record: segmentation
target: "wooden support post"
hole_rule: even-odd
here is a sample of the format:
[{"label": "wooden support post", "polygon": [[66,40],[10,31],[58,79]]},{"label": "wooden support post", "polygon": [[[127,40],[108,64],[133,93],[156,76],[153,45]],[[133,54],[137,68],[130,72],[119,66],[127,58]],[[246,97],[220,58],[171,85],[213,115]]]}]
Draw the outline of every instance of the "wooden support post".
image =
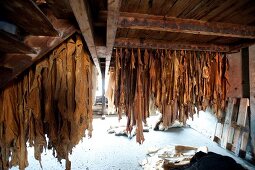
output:
[{"label": "wooden support post", "polygon": [[105,74],[102,70],[102,116],[104,116],[105,112],[106,103],[105,96]]},{"label": "wooden support post", "polygon": [[255,45],[249,47],[249,70],[250,88],[250,112],[251,110],[250,117],[250,132],[252,149],[253,159],[255,162]]},{"label": "wooden support post", "polygon": [[240,56],[242,63],[242,68],[241,66],[242,72],[242,89],[243,97],[245,98],[249,98],[250,94],[249,79],[249,68],[248,70],[249,62],[249,52],[248,48],[244,48],[242,49],[241,50],[241,56]]}]

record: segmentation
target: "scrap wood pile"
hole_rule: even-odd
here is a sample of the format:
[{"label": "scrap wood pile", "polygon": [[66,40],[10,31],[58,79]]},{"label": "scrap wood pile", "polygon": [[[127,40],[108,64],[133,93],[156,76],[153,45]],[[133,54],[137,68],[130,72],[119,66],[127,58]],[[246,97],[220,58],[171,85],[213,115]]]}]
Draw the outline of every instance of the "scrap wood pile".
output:
[{"label": "scrap wood pile", "polygon": [[[66,159],[66,169],[70,169],[71,163],[68,159],[68,154],[70,154],[74,146],[84,137],[86,128],[91,136],[92,128],[92,76],[95,69],[88,55],[83,49],[82,39],[78,36],[69,39],[68,41],[63,43],[50,54],[49,57],[41,61],[29,70],[20,78],[3,90],[0,95],[0,169],[5,170],[18,165],[21,170],[28,166],[26,143],[29,142],[29,145],[34,147],[34,155],[37,160],[41,161],[41,154],[44,148],[53,148],[53,153],[59,160]],[[46,136],[49,138],[47,143]]]},{"label": "scrap wood pile", "polygon": [[179,168],[184,166],[185,165],[189,164],[194,155],[198,152],[208,153],[208,149],[206,146],[198,147],[179,145],[174,145],[172,146],[166,146],[162,148],[154,147],[148,149],[146,158],[141,161],[139,161],[140,167],[141,165],[144,170],[150,170],[154,169],[161,170]]},{"label": "scrap wood pile", "polygon": [[127,117],[127,131],[131,133],[133,125],[136,125],[137,137],[137,142],[141,143],[144,141],[142,121],[146,123],[146,119],[149,115],[150,102],[154,104],[162,114],[163,125],[167,127],[176,120],[185,123],[188,117],[192,117],[195,112],[195,107],[199,110],[205,110],[207,106],[211,106],[218,119],[222,117],[221,111],[225,109],[225,102],[228,83],[228,61],[225,54],[213,52],[178,51],[166,50],[116,49],[115,56],[115,67],[110,74],[110,83],[112,92],[108,100],[113,100],[120,119],[123,112]]},{"label": "scrap wood pile", "polygon": [[151,148],[148,150],[146,159],[139,162],[144,170],[170,170],[168,169],[175,170],[179,170],[202,169],[215,169],[224,170],[228,169],[235,170],[244,170],[246,169],[232,158],[228,156],[221,155],[213,152],[208,152],[208,148],[206,146],[200,147],[185,146],[181,145],[177,145],[175,146],[167,146],[163,148]]}]

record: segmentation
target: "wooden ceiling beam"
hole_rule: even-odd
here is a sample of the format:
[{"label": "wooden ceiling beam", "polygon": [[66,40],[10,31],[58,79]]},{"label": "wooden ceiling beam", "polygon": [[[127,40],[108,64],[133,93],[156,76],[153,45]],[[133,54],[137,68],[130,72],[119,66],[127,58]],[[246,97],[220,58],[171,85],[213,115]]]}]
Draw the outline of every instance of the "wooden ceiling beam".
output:
[{"label": "wooden ceiling beam", "polygon": [[13,35],[10,34],[4,31],[0,30],[0,51],[7,53],[37,53],[33,49],[25,44],[20,40]]},{"label": "wooden ceiling beam", "polygon": [[2,56],[1,57],[1,63],[2,67],[9,68],[13,69],[11,74],[7,74],[0,72],[0,90],[24,71],[47,54],[72,35],[77,32],[76,28],[70,23],[68,21],[64,20],[56,20],[52,22],[54,26],[60,33],[61,36],[57,37],[43,36],[34,36],[30,35],[25,38],[24,43],[28,46],[32,47],[36,50],[36,54],[6,54]]},{"label": "wooden ceiling beam", "polygon": [[113,47],[114,45],[117,28],[120,10],[121,2],[121,0],[108,0],[108,4],[107,21],[107,29],[106,46],[106,61],[105,74],[107,74],[110,64],[110,62],[112,54]]},{"label": "wooden ceiling beam", "polygon": [[145,30],[161,31],[172,32],[185,33],[196,34],[229,37],[255,39],[255,26],[250,26],[235,24],[216,22],[209,22],[198,20],[189,19],[185,19],[173,17],[169,17],[150,15],[144,14],[130,13],[122,12],[119,18],[118,27],[123,28]]},{"label": "wooden ceiling beam", "polygon": [[[34,35],[53,36],[58,36],[59,34],[58,32],[51,23],[48,19],[35,3],[33,0],[10,0],[6,1],[0,1],[0,14],[5,20],[10,21],[15,24],[22,28],[27,32],[30,34]],[[18,15],[22,17],[20,17],[16,16]]]},{"label": "wooden ceiling beam", "polygon": [[99,63],[96,48],[94,39],[94,35],[92,23],[91,18],[91,13],[88,2],[83,0],[69,0],[72,10],[80,28],[82,34],[89,50],[92,57],[94,63],[100,75],[101,73],[100,65]]},{"label": "wooden ceiling beam", "polygon": [[116,38],[115,42],[114,47],[133,48],[138,48],[157,49],[161,49],[180,50],[186,50],[201,51],[205,51],[224,52],[229,52],[229,46],[222,45],[208,44],[196,44],[184,42],[173,42],[157,40],[145,40],[129,38]]}]

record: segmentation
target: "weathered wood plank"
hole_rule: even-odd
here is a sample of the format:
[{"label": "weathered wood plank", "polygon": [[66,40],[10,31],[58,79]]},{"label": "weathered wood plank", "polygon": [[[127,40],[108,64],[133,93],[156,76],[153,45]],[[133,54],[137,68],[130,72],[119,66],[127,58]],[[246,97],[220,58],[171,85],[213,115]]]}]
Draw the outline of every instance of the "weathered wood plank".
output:
[{"label": "weathered wood plank", "polygon": [[106,65],[105,70],[105,74],[106,76],[110,65],[111,56],[112,56],[113,45],[114,45],[117,28],[117,26],[119,15],[119,11],[121,4],[121,0],[108,0],[108,6],[107,23],[107,31],[106,44],[107,50],[105,54],[106,58]]},{"label": "weathered wood plank", "polygon": [[139,39],[121,38],[117,38],[115,41],[114,47],[119,47],[136,48],[140,48],[159,49],[166,49],[179,50],[181,49],[186,50],[205,51],[211,51],[224,52],[228,52],[229,50],[228,46],[224,46],[211,44],[192,44],[184,42],[172,42],[156,40],[145,40]]},{"label": "weathered wood plank", "polygon": [[225,148],[227,147],[228,137],[231,129],[232,117],[234,106],[236,102],[236,99],[234,98],[229,98],[228,103],[228,105],[225,118],[223,130],[222,135],[221,145],[224,149]]},{"label": "weathered wood plank", "polygon": [[235,128],[233,127],[233,123],[234,121],[236,125],[236,121],[238,116],[238,111],[239,107],[238,109],[240,103],[240,99],[238,98],[237,97],[236,101],[235,105],[234,105],[231,122],[231,126],[229,130],[227,145],[227,149],[230,150],[232,149],[233,140],[234,138]]},{"label": "weathered wood plank", "polygon": [[37,53],[32,48],[26,45],[21,41],[12,35],[4,31],[0,30],[0,51],[8,53]]},{"label": "weathered wood plank", "polygon": [[223,128],[223,124],[220,122],[218,122],[216,126],[215,134],[214,137],[213,141],[219,144],[220,144],[222,136]]},{"label": "weathered wood plank", "polygon": [[254,45],[250,47],[249,48],[249,71],[250,89],[250,112],[251,110],[250,117],[250,128],[251,144],[254,158],[253,156],[254,162],[255,160],[255,45]]},{"label": "weathered wood plank", "polygon": [[[234,151],[236,155],[239,155],[240,150],[242,144],[243,149],[246,150],[245,146],[247,146],[248,139],[246,142],[244,141],[247,136],[246,132],[245,132],[241,129],[243,128],[247,125],[246,124],[248,117],[248,113],[249,99],[245,98],[241,98],[240,103],[238,116],[237,121],[238,128],[235,128],[235,132],[234,137],[233,146],[232,150]],[[242,141],[246,143],[244,143],[240,142]]]},{"label": "weathered wood plank", "polygon": [[211,35],[229,37],[244,38],[255,39],[255,27],[228,23],[210,22],[202,21],[200,20],[184,19],[172,17],[157,16],[144,14],[125,13],[121,13],[119,20],[119,27],[122,28],[149,30],[163,31],[172,32],[177,32],[194,34]]},{"label": "weathered wood plank", "polygon": [[247,108],[249,105],[249,99],[245,98],[242,98],[240,101],[239,113],[238,115],[237,124],[243,126],[245,126],[248,114],[247,113]]},{"label": "weathered wood plank", "polygon": [[69,0],[71,7],[79,26],[82,34],[89,50],[92,57],[94,63],[99,73],[100,75],[101,73],[101,71],[99,63],[94,40],[94,35],[91,18],[91,12],[88,4],[87,1],[79,0]]},{"label": "weathered wood plank", "polygon": [[0,1],[0,11],[1,17],[3,17],[6,19],[11,21],[21,27],[26,31],[31,34],[35,35],[56,36],[60,35],[59,34],[58,32],[44,14],[32,0],[9,0],[7,1]]}]

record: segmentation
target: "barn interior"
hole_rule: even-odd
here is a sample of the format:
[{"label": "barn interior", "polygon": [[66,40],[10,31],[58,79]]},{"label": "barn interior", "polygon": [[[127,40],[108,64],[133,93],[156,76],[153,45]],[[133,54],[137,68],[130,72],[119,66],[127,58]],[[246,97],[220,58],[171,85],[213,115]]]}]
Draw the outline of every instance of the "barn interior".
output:
[{"label": "barn interior", "polygon": [[[238,164],[247,169],[255,169],[255,1],[251,0],[93,0],[9,0],[0,2],[0,156],[0,170],[15,169],[90,169],[162,169],[186,168],[201,146],[206,146],[208,151],[233,158],[237,163],[234,168],[238,169]],[[156,166],[150,164],[148,158],[146,163],[138,161],[146,156],[145,150],[150,147],[163,148],[170,144],[178,154],[170,155],[157,155]],[[115,136],[107,133],[109,125],[116,121],[127,137],[120,138],[115,131]],[[99,117],[92,112],[97,98],[101,99],[101,113],[106,120],[92,118]],[[46,158],[44,154],[50,150],[52,157]],[[213,169],[220,169],[220,159]],[[192,157],[184,154],[187,150],[193,153]],[[62,165],[56,161],[66,160]]]}]

